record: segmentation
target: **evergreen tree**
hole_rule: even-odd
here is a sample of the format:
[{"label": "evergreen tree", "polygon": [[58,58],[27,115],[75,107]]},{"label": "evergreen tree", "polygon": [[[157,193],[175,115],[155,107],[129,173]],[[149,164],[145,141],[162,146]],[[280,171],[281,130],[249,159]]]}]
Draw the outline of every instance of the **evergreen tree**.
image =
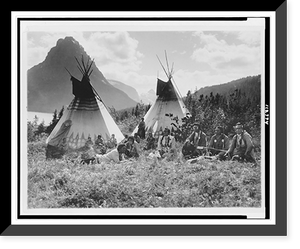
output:
[{"label": "evergreen tree", "polygon": [[32,122],[28,121],[27,124],[27,138],[28,142],[32,142],[35,141],[35,128]]},{"label": "evergreen tree", "polygon": [[135,116],[138,117],[139,115],[139,105],[137,104],[135,108]]},{"label": "evergreen tree", "polygon": [[59,119],[63,116],[64,110],[64,106],[62,106],[62,107],[58,114],[58,120],[61,120]]},{"label": "evergreen tree", "polygon": [[36,135],[38,135],[38,136],[45,132],[46,128],[44,121],[43,121],[37,126]]},{"label": "evergreen tree", "polygon": [[54,111],[52,120],[49,125],[46,129],[45,132],[49,135],[52,131],[56,125],[58,121],[57,111],[55,108],[55,111]]}]

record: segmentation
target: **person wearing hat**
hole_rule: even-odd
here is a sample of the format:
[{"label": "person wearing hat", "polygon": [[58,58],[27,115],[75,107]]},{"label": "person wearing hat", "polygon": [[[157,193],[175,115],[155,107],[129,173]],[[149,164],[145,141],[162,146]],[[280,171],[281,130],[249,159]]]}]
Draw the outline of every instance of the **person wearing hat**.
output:
[{"label": "person wearing hat", "polygon": [[182,149],[182,153],[185,159],[189,159],[197,157],[202,155],[206,153],[207,151],[206,146],[207,142],[207,138],[206,134],[202,131],[200,129],[200,124],[198,123],[194,123],[193,126],[193,131],[191,135],[187,138],[184,144]]},{"label": "person wearing hat", "polygon": [[166,128],[165,128],[162,135],[160,135],[158,141],[157,148],[162,158],[166,157],[170,158],[175,156],[176,152],[175,144],[175,140],[174,136],[171,136],[170,133],[170,129]]},{"label": "person wearing hat", "polygon": [[215,129],[215,133],[211,138],[209,144],[209,150],[210,154],[217,157],[217,159],[221,160],[225,160],[225,158],[224,156],[226,152],[229,148],[229,140],[227,136],[223,133],[223,129],[221,126],[217,126]]},{"label": "person wearing hat", "polygon": [[224,156],[228,156],[232,158],[232,160],[237,160],[241,162],[252,162],[256,164],[256,161],[254,155],[254,147],[251,135],[246,131],[244,130],[243,126],[239,121],[234,127],[236,134],[233,138],[232,142],[228,150],[225,154]]}]

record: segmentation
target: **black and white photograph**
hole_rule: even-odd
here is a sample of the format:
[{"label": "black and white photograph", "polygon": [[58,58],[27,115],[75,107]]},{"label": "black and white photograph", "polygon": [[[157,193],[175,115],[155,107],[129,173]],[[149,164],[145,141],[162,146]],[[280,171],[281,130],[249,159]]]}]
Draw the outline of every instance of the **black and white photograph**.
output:
[{"label": "black and white photograph", "polygon": [[34,224],[99,224],[103,225],[126,224],[160,224],[205,225],[228,224],[239,225],[272,224],[276,214],[274,210],[275,196],[272,190],[275,186],[274,156],[275,144],[270,142],[275,131],[274,98],[275,89],[273,84],[274,63],[270,54],[274,48],[274,19],[251,15],[216,15],[190,16],[186,14],[171,15],[158,13],[126,14],[93,13],[76,15],[63,12],[55,15],[26,17],[19,18],[17,27],[18,82],[16,86],[18,102],[18,167],[11,172],[17,174],[17,197],[11,202],[15,205],[17,223],[22,225],[27,219]]}]

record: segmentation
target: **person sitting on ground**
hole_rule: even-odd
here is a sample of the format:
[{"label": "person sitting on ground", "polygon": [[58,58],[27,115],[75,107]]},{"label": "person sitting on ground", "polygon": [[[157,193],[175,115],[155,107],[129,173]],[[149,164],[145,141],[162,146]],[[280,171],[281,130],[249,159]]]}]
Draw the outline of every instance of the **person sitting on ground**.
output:
[{"label": "person sitting on ground", "polygon": [[116,147],[117,145],[117,139],[115,138],[115,134],[111,134],[111,137],[107,143],[107,147],[111,149]]},{"label": "person sitting on ground", "polygon": [[254,147],[251,135],[245,130],[244,130],[243,126],[239,121],[234,127],[236,134],[233,138],[232,142],[228,150],[225,154],[224,156],[228,156],[233,160],[237,160],[241,162],[251,162],[256,164],[256,161],[254,155]]},{"label": "person sitting on ground", "polygon": [[151,131],[147,133],[149,134],[148,135],[146,139],[146,147],[145,145],[144,150],[148,150],[155,149],[156,145],[155,147],[155,137],[154,139],[153,135]]},{"label": "person sitting on ground", "polygon": [[182,149],[182,153],[185,159],[189,159],[193,158],[198,157],[207,153],[206,145],[207,143],[207,138],[206,134],[202,131],[200,129],[200,124],[198,123],[194,123],[193,126],[193,131],[191,135],[187,138],[185,143],[184,144]]},{"label": "person sitting on ground", "polygon": [[124,154],[126,159],[131,158],[138,158],[139,156],[139,149],[138,145],[133,136],[129,136],[125,145],[126,147],[125,153]]},{"label": "person sitting on ground", "polygon": [[107,149],[104,143],[102,136],[100,134],[97,137],[96,141],[95,139],[95,151],[99,154],[105,154]]},{"label": "person sitting on ground", "polygon": [[95,140],[95,145],[99,145],[97,146],[104,144],[104,142],[102,136],[100,134],[96,137],[98,138]]},{"label": "person sitting on ground", "polygon": [[121,142],[121,143],[126,144],[126,143],[128,140],[128,135],[126,134],[125,133],[124,138]]},{"label": "person sitting on ground", "polygon": [[102,163],[102,162],[106,163],[113,162],[117,163],[121,161],[122,161],[123,157],[122,155],[125,153],[126,149],[125,143],[124,145],[123,143],[116,146],[118,147],[114,149],[107,153],[103,155],[97,154],[96,157],[96,162],[98,163]]},{"label": "person sitting on ground", "polygon": [[87,143],[84,145],[88,148],[83,152],[81,154],[81,162],[79,163],[86,164],[94,163],[96,158],[96,153],[93,147],[93,143],[89,143],[91,142]]},{"label": "person sitting on ground", "polygon": [[88,138],[86,142],[85,141],[85,146],[87,149],[90,148],[90,145],[93,145],[93,142],[90,136],[88,136]]},{"label": "person sitting on ground", "polygon": [[134,133],[134,140],[138,143],[140,143],[141,139],[138,133]]},{"label": "person sitting on ground", "polygon": [[165,129],[160,137],[159,136],[157,148],[159,152],[161,157],[164,158],[166,157],[170,159],[176,156],[175,139],[174,137],[170,135],[170,129],[166,128]]},{"label": "person sitting on ground", "polygon": [[155,131],[153,136],[155,140],[155,144],[157,145],[158,141],[160,134],[159,136],[159,131]]},{"label": "person sitting on ground", "polygon": [[226,152],[229,148],[229,140],[227,136],[223,133],[223,129],[221,126],[217,126],[215,129],[215,133],[211,138],[209,144],[209,153],[214,156],[216,156],[216,158],[220,160],[224,160],[226,159],[224,156]]}]

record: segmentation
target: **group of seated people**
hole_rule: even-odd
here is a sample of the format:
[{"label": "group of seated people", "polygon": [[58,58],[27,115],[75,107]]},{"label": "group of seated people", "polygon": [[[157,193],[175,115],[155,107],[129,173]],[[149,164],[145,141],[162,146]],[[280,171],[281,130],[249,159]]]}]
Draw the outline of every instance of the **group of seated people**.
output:
[{"label": "group of seated people", "polygon": [[[202,156],[215,156],[216,159],[221,160],[231,159],[232,160],[237,160],[241,162],[251,162],[256,163],[254,155],[254,148],[252,138],[248,132],[243,129],[243,125],[241,123],[237,123],[234,127],[236,133],[230,143],[228,136],[223,133],[222,127],[218,126],[214,129],[214,134],[208,142],[207,140],[207,136],[200,128],[200,123],[193,123],[193,131],[183,144],[182,151],[182,155],[186,160]],[[103,144],[99,135],[95,143],[95,150],[93,150],[91,146],[90,152],[95,154],[89,156],[93,161],[98,163],[103,162],[118,162],[124,159],[135,158],[139,157],[141,149],[141,140],[144,140],[144,145],[143,150],[155,150],[157,158],[166,158],[171,159],[176,157],[177,153],[175,137],[171,133],[170,129],[166,128],[157,135],[153,136],[152,132],[148,132],[145,139],[141,139],[137,132],[132,136],[127,136],[118,146],[116,140],[113,143],[112,150],[106,153],[107,150],[102,150]],[[100,154],[97,148],[100,148]]]},{"label": "group of seated people", "polygon": [[204,155],[214,156],[220,160],[224,160],[228,159],[235,160],[242,162],[251,162],[256,164],[256,160],[254,154],[254,146],[251,135],[244,129],[242,124],[238,123],[234,126],[235,134],[230,144],[228,136],[223,133],[223,129],[221,126],[217,126],[214,131],[214,134],[211,138],[209,142],[207,142],[207,137],[205,133],[201,130],[199,124],[195,123],[193,127],[193,131],[184,144],[182,149],[182,153],[185,159],[189,159]]},{"label": "group of seated people", "polygon": [[[107,163],[112,161],[118,163],[118,162],[123,160],[124,159],[135,158],[139,157],[139,150],[136,142],[133,136],[131,136],[126,139],[126,142],[121,143],[112,148],[108,152],[102,153],[97,153],[98,151],[94,147],[92,144],[88,144],[88,148],[85,152],[81,154],[81,162],[84,163],[98,163],[105,162]],[[95,143],[96,145],[96,140]]]}]

